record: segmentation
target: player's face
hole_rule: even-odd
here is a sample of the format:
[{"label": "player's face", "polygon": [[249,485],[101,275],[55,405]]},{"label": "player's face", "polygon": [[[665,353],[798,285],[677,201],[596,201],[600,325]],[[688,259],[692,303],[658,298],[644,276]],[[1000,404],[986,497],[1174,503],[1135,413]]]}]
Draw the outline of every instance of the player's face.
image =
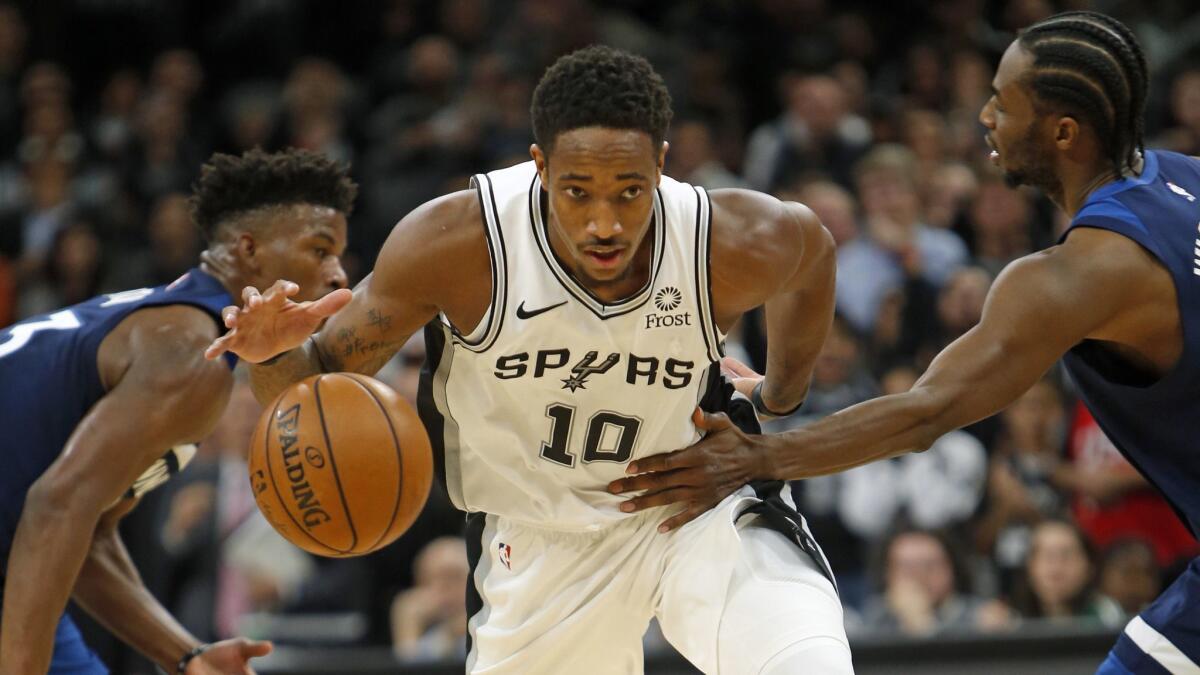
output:
[{"label": "player's face", "polygon": [[255,229],[256,234],[252,254],[260,276],[264,282],[258,285],[264,288],[280,278],[299,284],[299,293],[293,299],[299,301],[317,299],[336,289],[347,287],[348,280],[341,263],[347,240],[347,222],[344,215],[329,207],[304,204],[298,204],[270,210],[261,217],[271,219]]},{"label": "player's face", "polygon": [[1003,56],[992,84],[993,94],[981,111],[979,119],[987,129],[987,140],[992,149],[991,161],[1003,171],[1005,181],[1012,187],[1024,184],[1055,192],[1059,184],[1052,162],[1054,125],[1050,115],[1037,113],[1031,91],[1025,83],[1026,75],[1033,64],[1033,56],[1014,41]]},{"label": "player's face", "polygon": [[572,269],[577,277],[593,286],[616,284],[628,278],[640,247],[649,231],[653,206],[653,191],[658,187],[667,145],[656,149],[649,135],[641,131],[588,127],[559,133],[549,157],[536,146],[531,149],[544,187],[548,194],[550,236],[556,251]]}]

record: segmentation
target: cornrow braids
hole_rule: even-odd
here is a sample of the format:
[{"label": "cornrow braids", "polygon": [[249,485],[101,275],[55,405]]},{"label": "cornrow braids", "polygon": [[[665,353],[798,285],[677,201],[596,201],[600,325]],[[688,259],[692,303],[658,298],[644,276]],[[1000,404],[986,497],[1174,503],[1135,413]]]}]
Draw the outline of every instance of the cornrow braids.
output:
[{"label": "cornrow braids", "polygon": [[1019,34],[1018,42],[1035,57],[1030,83],[1040,107],[1057,105],[1092,126],[1116,172],[1120,175],[1135,165],[1140,152],[1144,151],[1144,114],[1148,83],[1148,71],[1146,59],[1133,32],[1119,21],[1103,14],[1085,11],[1074,11],[1056,15],[1027,28]]}]

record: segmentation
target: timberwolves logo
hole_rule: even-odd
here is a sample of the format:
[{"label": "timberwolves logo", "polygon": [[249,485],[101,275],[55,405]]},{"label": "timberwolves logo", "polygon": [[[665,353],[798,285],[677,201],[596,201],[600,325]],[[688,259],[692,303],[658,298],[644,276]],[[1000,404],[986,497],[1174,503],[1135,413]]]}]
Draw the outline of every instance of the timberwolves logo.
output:
[{"label": "timberwolves logo", "polygon": [[670,313],[680,307],[682,300],[682,294],[677,288],[670,286],[665,286],[654,295],[654,304],[660,313],[651,313],[646,315],[644,329],[653,329],[666,327],[687,326],[692,325],[690,312]]},{"label": "timberwolves logo", "polygon": [[674,310],[681,302],[682,296],[679,290],[671,286],[667,286],[659,290],[653,299],[656,306],[660,311],[669,312]]}]

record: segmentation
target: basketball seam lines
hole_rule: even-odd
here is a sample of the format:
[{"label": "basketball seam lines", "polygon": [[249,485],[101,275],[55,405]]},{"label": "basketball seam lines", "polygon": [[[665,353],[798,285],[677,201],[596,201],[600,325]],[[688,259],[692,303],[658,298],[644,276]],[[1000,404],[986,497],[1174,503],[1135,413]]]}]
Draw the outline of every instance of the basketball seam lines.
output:
[{"label": "basketball seam lines", "polygon": [[[271,485],[277,496],[281,508],[298,530],[318,545],[335,552],[338,550],[321,541],[306,530],[296,519],[287,506],[287,502],[282,496],[275,481],[271,459],[271,450],[272,426],[277,412],[285,397],[281,394],[278,398],[270,418],[272,422],[268,424],[264,442],[267,460],[267,469]],[[299,420],[296,425],[299,426]]]},{"label": "basketball seam lines", "polygon": [[386,528],[384,528],[374,543],[370,547],[371,551],[387,536],[395,522],[403,495],[404,483],[404,474],[403,459],[397,434],[392,420],[383,404],[371,389],[359,381],[357,377],[349,378],[360,386],[378,405],[392,435],[398,462],[397,468],[399,476],[397,486],[397,493],[392,515]]},{"label": "basketball seam lines", "polygon": [[337,467],[325,420],[319,389],[320,381],[326,376],[322,375],[315,380],[313,386],[314,395],[328,454],[336,485],[352,538],[351,544],[347,549],[343,550],[330,546],[330,548],[342,554],[351,553],[357,546],[357,533],[353,522],[353,518],[346,500]]}]

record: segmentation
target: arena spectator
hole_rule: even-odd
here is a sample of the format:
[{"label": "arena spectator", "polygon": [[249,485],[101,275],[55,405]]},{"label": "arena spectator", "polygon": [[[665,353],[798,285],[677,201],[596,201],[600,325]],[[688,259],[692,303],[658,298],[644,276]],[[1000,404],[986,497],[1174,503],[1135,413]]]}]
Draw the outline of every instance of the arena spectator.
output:
[{"label": "arena spectator", "polygon": [[1082,531],[1070,521],[1055,518],[1043,521],[1033,529],[1031,544],[1025,565],[1025,579],[1014,593],[1013,605],[1023,618],[1044,619],[1054,621],[1081,621],[1109,627],[1116,627],[1122,624],[1125,617],[1121,608],[1115,601],[1096,590],[1096,565],[1094,553]]},{"label": "arena spectator", "polygon": [[414,568],[415,586],[397,595],[392,605],[393,650],[403,661],[430,661],[466,657],[467,616],[464,601],[469,567],[467,559],[465,542],[459,537],[445,537],[429,542],[417,557]]},{"label": "arena spectator", "polygon": [[927,636],[944,633],[1003,630],[1012,624],[1011,612],[996,600],[986,600],[970,593],[961,564],[957,562],[953,544],[944,537],[931,531],[917,530],[903,530],[891,534],[883,548],[882,593],[869,604],[864,614],[864,629],[913,636]]}]

